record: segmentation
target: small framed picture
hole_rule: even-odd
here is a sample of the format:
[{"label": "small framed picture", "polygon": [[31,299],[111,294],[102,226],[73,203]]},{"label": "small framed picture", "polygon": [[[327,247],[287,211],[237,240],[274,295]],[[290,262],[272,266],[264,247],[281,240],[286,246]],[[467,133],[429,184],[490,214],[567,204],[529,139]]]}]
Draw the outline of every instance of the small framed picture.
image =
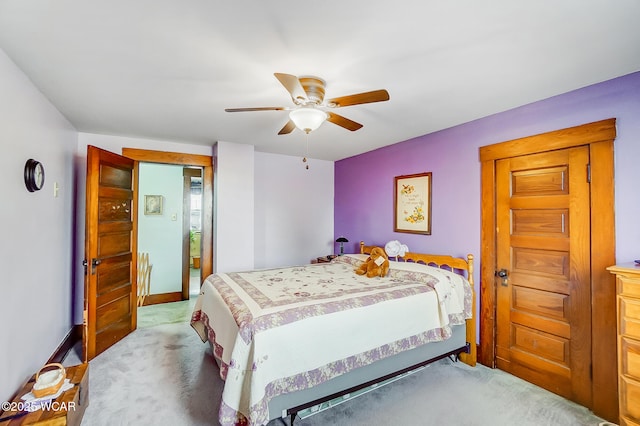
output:
[{"label": "small framed picture", "polygon": [[162,215],[163,211],[163,199],[162,195],[145,195],[144,204],[144,215]]}]

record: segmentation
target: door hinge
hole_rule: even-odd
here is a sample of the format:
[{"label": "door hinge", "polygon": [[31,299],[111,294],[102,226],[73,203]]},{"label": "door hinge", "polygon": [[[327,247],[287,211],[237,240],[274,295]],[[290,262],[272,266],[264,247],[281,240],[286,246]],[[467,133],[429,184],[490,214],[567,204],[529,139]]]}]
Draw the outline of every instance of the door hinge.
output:
[{"label": "door hinge", "polygon": [[590,163],[588,164],[587,165],[587,183],[591,183],[591,167]]},{"label": "door hinge", "polygon": [[590,380],[593,380],[593,366],[594,365],[590,364],[589,371]]}]

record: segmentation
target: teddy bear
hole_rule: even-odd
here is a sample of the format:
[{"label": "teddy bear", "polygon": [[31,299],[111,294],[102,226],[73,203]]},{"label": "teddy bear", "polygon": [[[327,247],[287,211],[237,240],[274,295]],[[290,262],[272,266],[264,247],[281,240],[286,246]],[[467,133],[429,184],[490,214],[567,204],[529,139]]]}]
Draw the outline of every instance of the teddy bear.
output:
[{"label": "teddy bear", "polygon": [[374,247],[366,261],[355,270],[356,274],[361,275],[365,275],[370,278],[375,277],[384,277],[388,274],[389,266],[389,260],[384,250],[379,247]]}]

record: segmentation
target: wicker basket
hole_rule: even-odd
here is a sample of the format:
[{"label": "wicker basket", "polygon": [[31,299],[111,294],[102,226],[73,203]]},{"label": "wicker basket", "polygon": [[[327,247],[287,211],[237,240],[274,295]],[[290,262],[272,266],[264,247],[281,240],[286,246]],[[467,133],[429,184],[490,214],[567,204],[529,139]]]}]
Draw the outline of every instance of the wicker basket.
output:
[{"label": "wicker basket", "polygon": [[[64,366],[58,362],[44,365],[36,374],[36,380],[31,393],[37,398],[39,398],[57,393],[64,383],[66,376],[66,372]],[[45,372],[44,370],[51,367],[55,367],[55,368]]]}]

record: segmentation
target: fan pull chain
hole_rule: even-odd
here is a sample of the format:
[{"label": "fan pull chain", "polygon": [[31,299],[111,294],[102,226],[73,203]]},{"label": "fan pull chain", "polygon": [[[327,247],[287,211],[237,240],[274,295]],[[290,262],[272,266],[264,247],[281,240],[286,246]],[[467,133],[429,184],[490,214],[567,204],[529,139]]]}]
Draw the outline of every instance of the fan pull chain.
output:
[{"label": "fan pull chain", "polygon": [[[308,149],[309,151],[309,135],[310,134],[306,133],[306,153],[304,158],[303,156],[303,163],[307,163]],[[306,167],[305,167],[308,171],[309,167],[309,164],[306,164]]]}]

